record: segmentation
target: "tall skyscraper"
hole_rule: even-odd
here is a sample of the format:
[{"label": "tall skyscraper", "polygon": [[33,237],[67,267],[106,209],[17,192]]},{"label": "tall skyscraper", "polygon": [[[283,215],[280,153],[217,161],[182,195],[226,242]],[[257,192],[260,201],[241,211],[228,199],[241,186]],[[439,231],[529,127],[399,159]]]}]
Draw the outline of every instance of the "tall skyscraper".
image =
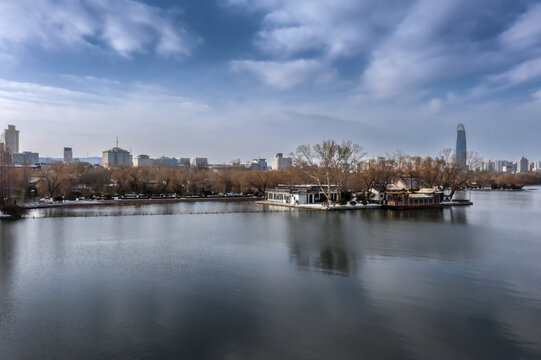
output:
[{"label": "tall skyscraper", "polygon": [[73,162],[73,152],[71,147],[64,147],[64,162],[69,163]]},{"label": "tall skyscraper", "polygon": [[463,124],[459,124],[457,128],[456,135],[456,141],[455,156],[457,164],[461,165],[462,169],[466,169],[467,161],[467,156],[466,135],[465,128]]},{"label": "tall skyscraper", "polygon": [[17,130],[16,129],[15,125],[8,125],[6,129],[4,130],[2,138],[2,142],[4,143],[4,150],[12,154],[19,153],[19,131]]}]

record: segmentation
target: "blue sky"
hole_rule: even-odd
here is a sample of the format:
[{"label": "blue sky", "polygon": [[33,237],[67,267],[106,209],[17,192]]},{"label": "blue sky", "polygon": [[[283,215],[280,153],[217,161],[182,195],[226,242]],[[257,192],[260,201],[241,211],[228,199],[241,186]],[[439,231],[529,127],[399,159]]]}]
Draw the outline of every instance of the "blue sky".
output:
[{"label": "blue sky", "polygon": [[516,159],[523,153],[533,161],[541,158],[541,2],[520,0],[379,0],[188,0],[184,1],[88,0],[0,0],[0,126],[15,123],[21,131],[21,146],[25,150],[39,151],[41,155],[60,156],[63,146],[73,146],[75,156],[95,155],[112,146],[118,134],[121,145],[137,154],[180,156],[207,156],[211,162],[223,162],[237,158],[270,157],[277,152],[289,153],[300,143],[315,143],[327,138],[350,139],[361,144],[369,155],[383,155],[398,149],[421,155],[436,155],[441,149],[453,146],[456,124],[465,123],[469,148],[487,158]]}]

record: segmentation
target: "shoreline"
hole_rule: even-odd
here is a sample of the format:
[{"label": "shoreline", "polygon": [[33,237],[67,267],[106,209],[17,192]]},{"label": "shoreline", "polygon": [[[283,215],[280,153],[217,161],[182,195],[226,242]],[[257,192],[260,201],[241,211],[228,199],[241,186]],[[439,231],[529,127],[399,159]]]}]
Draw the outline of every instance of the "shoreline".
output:
[{"label": "shoreline", "polygon": [[81,207],[118,206],[141,205],[148,205],[169,203],[192,202],[211,202],[216,201],[220,202],[225,201],[237,202],[248,201],[256,201],[261,199],[261,197],[251,196],[252,197],[237,196],[239,197],[229,196],[228,197],[182,198],[170,198],[148,199],[129,199],[107,200],[91,200],[69,201],[49,203],[22,203],[17,206],[27,210],[53,208],[67,207],[72,208]]},{"label": "shoreline", "polygon": [[263,200],[264,201],[256,201],[256,204],[268,206],[275,206],[296,209],[323,211],[343,211],[366,210],[384,209],[387,210],[407,210],[430,209],[439,209],[451,207],[473,206],[473,202],[469,201],[455,201],[443,203],[436,207],[424,207],[398,208],[394,209],[381,204],[353,205],[348,205],[327,207],[320,204],[301,204],[297,205],[271,202]]}]

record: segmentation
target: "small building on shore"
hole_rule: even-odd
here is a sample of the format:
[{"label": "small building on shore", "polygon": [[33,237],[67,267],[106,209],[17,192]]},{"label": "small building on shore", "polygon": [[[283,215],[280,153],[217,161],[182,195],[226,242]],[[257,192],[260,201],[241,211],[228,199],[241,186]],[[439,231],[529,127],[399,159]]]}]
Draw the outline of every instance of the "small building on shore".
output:
[{"label": "small building on shore", "polygon": [[386,207],[393,209],[436,208],[441,207],[441,202],[443,198],[443,192],[432,188],[423,188],[418,191],[413,191],[406,189],[388,190],[386,193],[386,197],[385,201]]},{"label": "small building on shore", "polygon": [[[295,205],[319,203],[327,201],[327,199],[324,193],[318,185],[307,184],[309,185],[281,185],[272,189],[265,191],[265,201],[283,204]],[[337,196],[337,186],[331,186],[331,200],[336,202]]]}]

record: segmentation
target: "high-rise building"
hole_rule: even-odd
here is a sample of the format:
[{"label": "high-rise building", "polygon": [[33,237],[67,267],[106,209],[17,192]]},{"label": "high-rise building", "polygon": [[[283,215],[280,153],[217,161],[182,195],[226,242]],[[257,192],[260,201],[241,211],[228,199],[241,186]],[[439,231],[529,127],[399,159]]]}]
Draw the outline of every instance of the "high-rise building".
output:
[{"label": "high-rise building", "polygon": [[484,160],[482,164],[482,170],[485,171],[493,172],[496,171],[495,160]]},{"label": "high-rise building", "polygon": [[207,158],[206,158],[195,157],[191,159],[191,166],[197,168],[202,167],[206,167],[208,166],[208,162]]},{"label": "high-rise building", "polygon": [[178,160],[175,158],[171,158],[163,156],[156,160],[156,163],[157,165],[174,167],[178,166]]},{"label": "high-rise building", "polygon": [[283,157],[283,153],[277,153],[274,158],[273,160],[272,167],[273,170],[283,170],[288,168],[292,166],[292,159],[288,157]]},{"label": "high-rise building", "polygon": [[1,141],[4,145],[4,150],[10,153],[13,154],[19,153],[19,132],[14,125],[8,125],[4,132],[3,132]]},{"label": "high-rise building", "polygon": [[267,164],[266,159],[253,159],[252,161],[244,163],[244,166],[249,169],[254,170],[259,170],[266,171],[268,167]]},{"label": "high-rise building", "polygon": [[179,166],[185,168],[190,168],[190,158],[186,158],[180,157],[179,160]]},{"label": "high-rise building", "polygon": [[528,159],[527,159],[523,156],[521,156],[517,162],[517,166],[516,171],[518,173],[525,172],[529,171],[529,164]]},{"label": "high-rise building", "polygon": [[465,128],[463,124],[458,124],[456,132],[456,143],[455,154],[456,162],[465,170],[467,166],[467,152],[466,137],[466,133]]},{"label": "high-rise building", "polygon": [[136,167],[142,167],[149,166],[153,166],[155,162],[155,159],[150,158],[148,155],[142,154],[133,159],[133,165]]},{"label": "high-rise building", "polygon": [[14,164],[21,165],[34,165],[39,162],[39,153],[29,152],[30,151],[26,151],[22,153],[16,153],[12,154],[12,161]]},{"label": "high-rise building", "polygon": [[129,151],[122,149],[118,147],[118,140],[117,142],[117,146],[109,150],[103,151],[102,156],[102,166],[108,168],[120,166],[132,166],[132,156]]},{"label": "high-rise building", "polygon": [[71,147],[64,147],[64,162],[69,163],[73,162],[73,152]]}]

